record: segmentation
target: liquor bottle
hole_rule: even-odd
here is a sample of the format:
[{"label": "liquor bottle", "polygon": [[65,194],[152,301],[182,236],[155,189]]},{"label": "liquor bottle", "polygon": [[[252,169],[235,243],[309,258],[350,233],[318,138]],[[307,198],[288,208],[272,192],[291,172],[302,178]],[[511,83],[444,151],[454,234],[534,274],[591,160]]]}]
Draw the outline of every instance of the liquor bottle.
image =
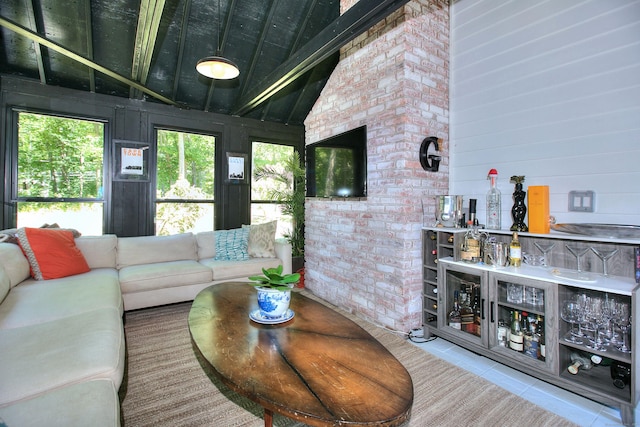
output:
[{"label": "liquor bottle", "polygon": [[496,182],[498,174],[496,169],[490,169],[488,176],[491,182],[490,190],[488,192],[486,196],[487,221],[486,228],[489,229],[501,229],[501,193],[496,186]]},{"label": "liquor bottle", "polygon": [[524,340],[524,334],[521,325],[519,312],[516,310],[514,313],[511,325],[509,346],[511,349],[520,352],[522,352],[524,348],[523,344]]},{"label": "liquor bottle", "polygon": [[580,369],[581,370],[588,370],[592,368],[593,364],[590,358],[581,353],[575,352],[571,354],[571,360],[572,364],[567,368],[570,373],[574,375],[578,373]]},{"label": "liquor bottle", "polygon": [[480,290],[479,286],[475,286],[472,293],[473,297],[473,301],[472,308],[474,315],[474,322],[476,330],[475,333],[477,336],[481,336],[481,311],[480,294]]},{"label": "liquor bottle", "polygon": [[612,362],[612,360],[608,358],[599,355],[588,353],[583,353],[583,356],[584,355],[590,359],[594,366],[598,365],[601,366],[610,366]]},{"label": "liquor bottle", "polygon": [[523,316],[525,320],[524,339],[524,353],[528,356],[537,360],[538,356],[538,342],[536,339],[536,324],[534,319],[523,312]]},{"label": "liquor bottle", "polygon": [[509,329],[503,319],[499,319],[498,323],[497,334],[497,339],[498,345],[502,346],[503,347],[507,347],[509,339],[508,334]]},{"label": "liquor bottle", "polygon": [[465,291],[460,293],[460,302],[459,306],[461,318],[461,329],[466,332],[470,333],[475,334],[474,313],[471,307],[469,297],[470,297],[469,293]]},{"label": "liquor bottle", "polygon": [[453,310],[449,313],[448,318],[449,322],[449,326],[455,329],[461,330],[461,317],[458,300],[458,291],[454,291],[454,305]]},{"label": "liquor bottle", "polygon": [[546,361],[546,352],[544,324],[543,317],[540,315],[538,315],[537,318],[536,338],[538,342],[538,359],[542,361]]},{"label": "liquor bottle", "polygon": [[517,232],[514,232],[510,245],[509,251],[510,265],[516,267],[520,267],[522,261],[521,246],[519,241]]}]

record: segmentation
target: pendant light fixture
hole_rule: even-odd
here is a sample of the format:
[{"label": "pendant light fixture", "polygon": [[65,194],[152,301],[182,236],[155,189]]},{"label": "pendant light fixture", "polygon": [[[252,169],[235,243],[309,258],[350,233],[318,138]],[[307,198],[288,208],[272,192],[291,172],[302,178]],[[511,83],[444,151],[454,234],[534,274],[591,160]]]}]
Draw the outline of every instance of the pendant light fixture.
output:
[{"label": "pendant light fixture", "polygon": [[199,60],[196,66],[196,70],[201,74],[209,78],[215,79],[226,80],[236,78],[240,73],[236,64],[232,61],[221,56],[221,49],[220,44],[221,38],[220,34],[222,25],[220,9],[220,1],[218,0],[218,13],[219,17],[218,21],[219,25],[218,32],[218,44],[216,54],[215,56],[210,56]]}]

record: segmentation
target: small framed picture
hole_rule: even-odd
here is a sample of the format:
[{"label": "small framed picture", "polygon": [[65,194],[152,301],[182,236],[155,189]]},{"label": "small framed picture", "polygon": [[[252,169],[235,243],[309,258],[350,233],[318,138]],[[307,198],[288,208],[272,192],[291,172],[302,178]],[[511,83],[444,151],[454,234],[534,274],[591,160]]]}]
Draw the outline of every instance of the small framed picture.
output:
[{"label": "small framed picture", "polygon": [[247,168],[248,167],[247,156],[246,154],[238,153],[233,153],[227,152],[227,163],[228,167],[227,180],[228,183],[234,183],[239,184],[248,182],[247,177],[248,173]]},{"label": "small framed picture", "polygon": [[114,168],[113,181],[137,181],[144,182],[149,180],[149,144],[143,142],[124,140],[114,140]]}]

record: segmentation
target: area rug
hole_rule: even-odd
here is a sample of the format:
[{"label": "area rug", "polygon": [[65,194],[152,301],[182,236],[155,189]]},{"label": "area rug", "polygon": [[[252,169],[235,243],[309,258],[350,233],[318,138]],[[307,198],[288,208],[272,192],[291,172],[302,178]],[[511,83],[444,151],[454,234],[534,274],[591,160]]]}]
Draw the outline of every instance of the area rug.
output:
[{"label": "area rug", "polygon": [[[189,334],[187,320],[191,303],[176,304],[125,313],[125,331],[127,343],[127,371],[120,391],[122,425],[126,427],[165,426],[264,427],[263,411],[260,406],[230,390],[212,374],[205,371],[195,356]],[[423,351],[397,335],[341,311],[370,333],[391,351],[410,373],[414,384],[414,401],[410,420],[402,427],[449,426],[510,426],[519,425],[559,427],[576,425],[523,399],[480,377]],[[274,427],[301,427],[305,425],[274,413]],[[375,355],[371,355],[371,361],[375,364]]]}]

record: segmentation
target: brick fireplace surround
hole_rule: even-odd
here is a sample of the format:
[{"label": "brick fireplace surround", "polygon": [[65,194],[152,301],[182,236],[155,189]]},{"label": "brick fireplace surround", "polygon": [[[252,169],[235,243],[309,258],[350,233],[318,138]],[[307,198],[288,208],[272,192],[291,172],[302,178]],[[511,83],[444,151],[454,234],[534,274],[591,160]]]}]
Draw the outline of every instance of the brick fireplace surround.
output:
[{"label": "brick fireplace surround", "polygon": [[[449,171],[449,0],[413,0],[342,49],[340,61],[305,123],[307,144],[364,125],[368,126],[367,154],[368,168],[367,197],[359,200],[328,200],[311,198],[306,200],[305,286],[319,296],[334,304],[384,326],[406,332],[421,325],[421,229],[424,222],[434,222],[434,196],[448,193]],[[436,136],[444,140],[440,152],[443,158],[439,172],[426,172],[421,168],[418,155],[421,142],[426,136]],[[356,0],[341,0],[342,13],[354,4]]]}]

